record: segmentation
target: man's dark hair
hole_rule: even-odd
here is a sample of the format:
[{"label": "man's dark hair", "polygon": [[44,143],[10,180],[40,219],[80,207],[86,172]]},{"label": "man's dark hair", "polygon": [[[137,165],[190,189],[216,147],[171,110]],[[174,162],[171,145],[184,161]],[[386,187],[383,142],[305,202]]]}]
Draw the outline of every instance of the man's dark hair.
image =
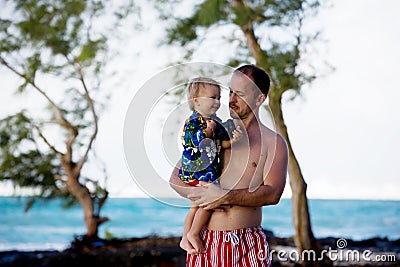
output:
[{"label": "man's dark hair", "polygon": [[261,68],[255,65],[251,64],[247,64],[239,67],[235,70],[240,72],[252,79],[255,84],[263,94],[267,96],[270,86],[270,79],[267,73]]}]

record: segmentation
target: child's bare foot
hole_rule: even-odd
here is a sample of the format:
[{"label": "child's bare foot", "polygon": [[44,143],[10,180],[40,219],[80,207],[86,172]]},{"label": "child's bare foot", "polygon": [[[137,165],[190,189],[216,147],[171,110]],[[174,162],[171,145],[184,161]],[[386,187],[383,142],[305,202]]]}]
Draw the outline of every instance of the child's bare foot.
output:
[{"label": "child's bare foot", "polygon": [[183,236],[180,242],[180,247],[184,250],[188,252],[190,254],[198,255],[196,254],[198,254],[194,248],[189,241],[187,237]]},{"label": "child's bare foot", "polygon": [[195,234],[189,231],[187,235],[187,239],[190,243],[194,249],[197,253],[203,253],[205,252],[205,248],[199,234]]}]

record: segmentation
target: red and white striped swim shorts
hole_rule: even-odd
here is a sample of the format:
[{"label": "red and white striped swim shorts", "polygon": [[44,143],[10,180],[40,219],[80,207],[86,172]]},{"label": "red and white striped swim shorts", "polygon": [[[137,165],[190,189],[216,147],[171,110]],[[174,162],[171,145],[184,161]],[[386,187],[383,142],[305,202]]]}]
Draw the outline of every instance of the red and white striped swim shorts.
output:
[{"label": "red and white striped swim shorts", "polygon": [[266,237],[260,225],[256,227],[247,228],[225,231],[219,231],[203,230],[201,236],[206,248],[206,253],[195,255],[187,254],[186,266],[191,267],[245,267],[266,267],[270,266],[270,258],[269,249]]}]

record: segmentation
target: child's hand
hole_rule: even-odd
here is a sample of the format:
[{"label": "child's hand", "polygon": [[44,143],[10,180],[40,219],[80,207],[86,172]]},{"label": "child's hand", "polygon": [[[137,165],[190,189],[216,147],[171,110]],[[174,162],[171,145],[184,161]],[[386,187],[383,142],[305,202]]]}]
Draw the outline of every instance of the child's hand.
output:
[{"label": "child's hand", "polygon": [[240,126],[237,126],[235,130],[234,129],[232,133],[231,144],[233,144],[239,141],[243,135],[242,130],[241,132]]},{"label": "child's hand", "polygon": [[208,186],[210,183],[202,181],[199,181],[199,184],[196,186]]},{"label": "child's hand", "polygon": [[207,121],[206,119],[207,126],[208,128],[215,129],[216,125],[216,122],[214,120],[210,119],[209,119]]},{"label": "child's hand", "polygon": [[206,120],[207,125],[206,132],[207,137],[210,138],[214,135],[214,131],[216,127],[216,123],[215,121],[210,119],[211,120]]}]

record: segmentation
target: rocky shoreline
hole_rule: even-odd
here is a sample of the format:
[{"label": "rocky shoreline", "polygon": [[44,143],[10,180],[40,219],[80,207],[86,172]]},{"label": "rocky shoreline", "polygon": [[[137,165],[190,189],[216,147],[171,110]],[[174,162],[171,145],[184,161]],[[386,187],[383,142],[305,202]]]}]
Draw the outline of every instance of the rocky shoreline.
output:
[{"label": "rocky shoreline", "polygon": [[[151,237],[102,240],[86,241],[76,239],[67,250],[59,251],[52,250],[42,251],[0,251],[0,267],[48,267],[52,266],[63,267],[72,266],[77,267],[92,266],[101,267],[105,266],[112,267],[150,266],[171,267],[181,267],[185,266],[186,253],[179,246],[180,237],[165,237],[149,236]],[[400,239],[391,241],[386,238],[375,238],[359,241],[341,239],[342,244],[339,243],[338,238],[330,237],[319,239],[321,246],[328,251],[335,252],[339,257],[334,262],[334,266],[400,266]],[[266,231],[271,249],[275,251],[272,266],[299,266],[294,260],[296,253],[293,238],[282,238],[276,237],[270,232]],[[369,254],[370,261],[363,258],[355,259],[355,256],[365,253]],[[282,256],[286,250],[286,257]],[[375,260],[379,257],[380,261]],[[335,256],[334,252],[331,256]]]}]

